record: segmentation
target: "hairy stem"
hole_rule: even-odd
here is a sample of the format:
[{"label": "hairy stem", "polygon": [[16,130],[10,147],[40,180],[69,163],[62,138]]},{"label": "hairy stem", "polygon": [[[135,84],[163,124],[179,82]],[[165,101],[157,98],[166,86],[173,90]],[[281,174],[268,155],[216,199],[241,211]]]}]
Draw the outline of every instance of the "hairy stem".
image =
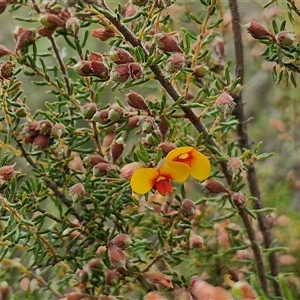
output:
[{"label": "hairy stem", "polygon": [[[232,16],[232,26],[234,37],[235,58],[236,64],[236,75],[240,80],[241,84],[243,84],[244,70],[243,45],[242,40],[240,22],[240,18],[238,10],[237,1],[235,0],[229,0],[229,5]],[[237,131],[239,138],[239,145],[241,149],[249,149],[250,147],[247,133],[244,128],[244,114],[242,96],[241,94],[235,98],[236,105],[234,113],[239,122],[237,126]],[[263,203],[261,197],[254,165],[250,164],[247,171],[247,177],[250,193],[255,199],[253,205],[255,209],[259,209],[263,207]],[[265,214],[259,213],[257,217],[259,229],[262,233],[265,247],[270,248],[273,242],[273,239]],[[272,276],[278,276],[279,270],[278,260],[275,253],[271,252],[268,257],[270,269]],[[265,274],[260,274],[261,272],[266,273],[262,264],[262,270],[258,270],[260,279],[260,283],[266,294],[267,294],[267,287]],[[276,296],[282,296],[282,291],[278,282],[274,280],[274,288]]]}]

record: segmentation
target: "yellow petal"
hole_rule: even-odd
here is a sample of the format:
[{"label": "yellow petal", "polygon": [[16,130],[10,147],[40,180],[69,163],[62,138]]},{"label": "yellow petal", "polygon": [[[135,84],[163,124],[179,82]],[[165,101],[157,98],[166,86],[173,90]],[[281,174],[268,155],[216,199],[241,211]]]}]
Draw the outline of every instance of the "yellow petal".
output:
[{"label": "yellow petal", "polygon": [[187,157],[189,152],[196,149],[192,148],[194,147],[185,146],[183,147],[176,148],[172,150],[168,153],[168,154],[166,158],[166,162],[169,163],[175,161],[177,161],[184,162],[184,161]]},{"label": "yellow petal", "polygon": [[193,148],[192,154],[193,158],[190,166],[191,168],[191,176],[192,176],[196,179],[201,181],[206,179],[209,177],[211,169],[211,165],[210,162],[206,156],[194,149]]},{"label": "yellow petal", "polygon": [[154,184],[155,184],[159,174],[157,170],[153,168],[140,168],[135,171],[132,176],[130,180],[130,184],[133,191],[139,194],[144,194],[150,191]]},{"label": "yellow petal", "polygon": [[187,180],[190,174],[190,168],[187,164],[176,162],[171,162],[166,164],[165,164],[159,168],[159,174],[160,176],[164,176],[167,179],[173,180],[179,182],[183,182]]}]

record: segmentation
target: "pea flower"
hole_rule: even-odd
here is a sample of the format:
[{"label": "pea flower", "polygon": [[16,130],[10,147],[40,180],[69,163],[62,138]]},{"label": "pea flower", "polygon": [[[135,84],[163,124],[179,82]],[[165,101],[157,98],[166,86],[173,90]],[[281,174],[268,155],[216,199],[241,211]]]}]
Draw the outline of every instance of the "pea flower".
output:
[{"label": "pea flower", "polygon": [[175,148],[169,152],[166,158],[166,163],[169,164],[175,162],[182,163],[188,165],[190,168],[190,175],[196,179],[201,181],[207,179],[209,176],[211,169],[210,161],[209,161],[207,157],[202,154],[192,147],[188,146],[184,146],[184,147]]},{"label": "pea flower", "polygon": [[178,182],[182,182],[186,181],[190,174],[190,167],[186,164],[179,162],[169,162],[171,163],[164,164],[160,167],[158,169],[154,168],[141,168],[136,170],[131,177],[130,184],[133,191],[139,194],[144,194],[148,192],[152,189],[156,190],[163,196],[167,193],[173,193],[173,188],[169,180],[173,180]]}]

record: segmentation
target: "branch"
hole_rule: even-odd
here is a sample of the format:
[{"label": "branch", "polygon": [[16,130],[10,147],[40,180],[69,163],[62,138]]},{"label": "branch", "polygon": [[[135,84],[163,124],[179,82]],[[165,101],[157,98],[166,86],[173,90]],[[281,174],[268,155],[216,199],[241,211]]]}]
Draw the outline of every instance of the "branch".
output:
[{"label": "branch", "polygon": [[[242,40],[240,22],[240,18],[238,10],[237,1],[235,0],[228,0],[230,9],[232,16],[232,27],[234,38],[234,43],[236,67],[236,76],[241,79],[241,84],[243,84],[244,70],[243,45]],[[236,103],[234,114],[239,122],[237,126],[237,133],[239,137],[239,145],[241,149],[250,149],[249,142],[247,133],[244,129],[244,112],[243,108],[242,93],[234,99]],[[256,199],[253,203],[254,209],[259,209],[263,207],[263,203],[261,197],[254,165],[252,164],[248,166],[247,174],[247,178],[251,195]],[[259,228],[263,236],[264,245],[267,249],[271,247],[274,240],[271,233],[265,214],[260,213],[257,215]],[[268,257],[270,269],[272,276],[278,276],[279,270],[278,259],[277,261],[276,253],[271,252]],[[266,294],[268,294],[265,274],[260,274],[261,272],[265,273],[265,271],[262,264],[262,270],[258,270],[260,277],[262,277],[260,282]],[[281,288],[278,282],[274,280],[274,288],[276,296],[282,297],[283,296]],[[247,213],[239,211],[240,214]]]}]

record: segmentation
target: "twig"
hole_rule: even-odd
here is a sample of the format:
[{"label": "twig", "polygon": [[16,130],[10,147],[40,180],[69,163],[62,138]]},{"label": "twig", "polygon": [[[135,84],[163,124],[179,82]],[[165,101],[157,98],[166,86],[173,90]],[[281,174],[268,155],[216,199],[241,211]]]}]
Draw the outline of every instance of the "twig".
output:
[{"label": "twig", "polygon": [[[240,83],[243,84],[244,70],[243,48],[240,23],[240,18],[238,10],[237,1],[235,0],[228,0],[233,22],[232,21],[232,26],[234,38],[234,43],[236,67],[236,76],[240,79]],[[239,122],[237,126],[237,133],[239,137],[239,145],[241,149],[249,149],[250,147],[247,133],[244,129],[244,114],[242,96],[241,94],[235,98],[236,104],[234,114]],[[250,164],[247,171],[247,178],[251,195],[257,200],[252,201],[255,209],[259,209],[263,207],[263,203],[261,197],[254,165]],[[266,217],[262,212],[257,215],[259,228],[263,236],[264,246],[269,249],[272,245],[273,239]],[[269,264],[272,276],[278,276],[279,270],[278,261],[275,253],[271,252],[268,257],[269,261]],[[258,274],[260,278],[260,283],[265,293],[268,294],[265,272],[263,265],[257,265],[258,269]],[[278,282],[274,280],[274,288],[276,296],[282,297],[282,291]],[[239,213],[244,221],[245,211],[239,209]],[[256,247],[254,243],[252,246],[253,252]]]}]

